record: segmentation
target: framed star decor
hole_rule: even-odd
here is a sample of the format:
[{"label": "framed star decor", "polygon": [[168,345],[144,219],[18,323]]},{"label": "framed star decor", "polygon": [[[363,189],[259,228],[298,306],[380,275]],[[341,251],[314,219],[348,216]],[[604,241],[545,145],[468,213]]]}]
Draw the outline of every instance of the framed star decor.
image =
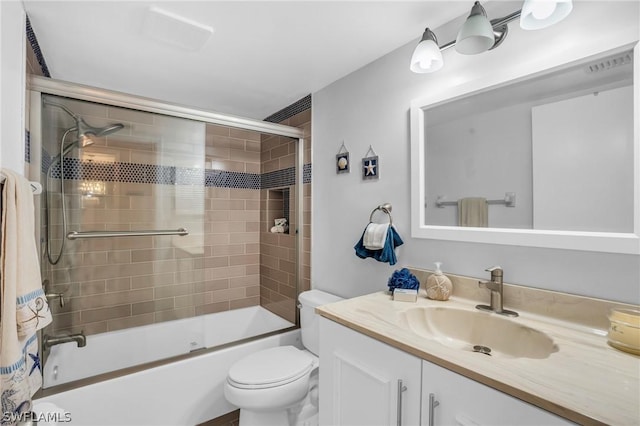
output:
[{"label": "framed star decor", "polygon": [[339,150],[338,154],[336,154],[336,174],[349,173],[350,171],[350,164],[349,153],[346,148],[344,141]]},{"label": "framed star decor", "polygon": [[379,179],[379,158],[374,151],[370,145],[369,149],[362,160],[362,180],[368,180]]}]

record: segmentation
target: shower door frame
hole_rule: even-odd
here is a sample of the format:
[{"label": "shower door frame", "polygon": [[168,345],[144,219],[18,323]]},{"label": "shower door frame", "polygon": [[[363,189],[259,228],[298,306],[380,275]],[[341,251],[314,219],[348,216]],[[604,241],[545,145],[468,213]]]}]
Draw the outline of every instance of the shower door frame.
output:
[{"label": "shower door frame", "polygon": [[[303,252],[304,230],[303,222],[304,170],[304,155],[305,143],[302,130],[295,127],[209,111],[119,92],[32,75],[28,79],[30,137],[36,146],[42,146],[42,95],[54,95],[111,106],[121,107],[134,110],[165,115],[267,134],[287,137],[297,140],[295,185],[296,251],[296,295],[300,291],[303,278]],[[110,378],[190,357],[186,354],[175,357],[104,374]],[[71,388],[75,388],[85,384],[101,381],[100,376],[84,379],[65,385],[54,386],[49,393],[56,393]],[[30,179],[40,180],[40,167],[30,167]],[[32,163],[40,164],[41,158],[39,150],[32,150],[31,157]],[[40,215],[36,215],[36,239],[40,242]],[[299,310],[296,308],[296,327],[299,327]],[[266,334],[270,335],[289,330],[286,329]],[[220,348],[214,347],[207,350],[215,350]],[[266,335],[255,336],[260,339]],[[245,342],[254,338],[240,341]],[[36,212],[40,208],[38,204]]]}]

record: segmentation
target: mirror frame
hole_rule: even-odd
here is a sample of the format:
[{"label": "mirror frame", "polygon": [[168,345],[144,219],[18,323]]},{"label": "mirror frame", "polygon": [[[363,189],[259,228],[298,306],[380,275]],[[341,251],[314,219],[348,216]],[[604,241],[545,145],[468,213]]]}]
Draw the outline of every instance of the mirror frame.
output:
[{"label": "mirror frame", "polygon": [[[411,141],[411,234],[413,238],[420,238],[478,243],[510,245],[629,254],[640,255],[640,47],[637,40],[632,43],[596,52],[581,59],[554,63],[550,61],[542,65],[542,69],[529,72],[523,70],[499,71],[488,79],[482,79],[422,98],[414,99],[411,103],[410,113]],[[634,224],[632,233],[618,233],[499,228],[484,228],[426,225],[425,218],[425,113],[428,109],[451,100],[461,98],[477,92],[486,91],[521,80],[573,65],[593,56],[624,51],[633,48],[633,76],[634,112],[633,136],[634,198]]]}]

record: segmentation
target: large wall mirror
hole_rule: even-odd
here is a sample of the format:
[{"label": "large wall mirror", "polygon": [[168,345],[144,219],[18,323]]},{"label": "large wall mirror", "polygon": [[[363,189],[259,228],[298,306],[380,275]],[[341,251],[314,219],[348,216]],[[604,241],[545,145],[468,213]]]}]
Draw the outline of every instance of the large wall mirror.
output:
[{"label": "large wall mirror", "polygon": [[411,109],[412,165],[412,236],[425,238],[622,253],[640,254],[640,201],[639,84],[639,48],[634,43],[524,77],[487,87],[466,91],[460,88],[450,98],[430,97],[414,100]]}]

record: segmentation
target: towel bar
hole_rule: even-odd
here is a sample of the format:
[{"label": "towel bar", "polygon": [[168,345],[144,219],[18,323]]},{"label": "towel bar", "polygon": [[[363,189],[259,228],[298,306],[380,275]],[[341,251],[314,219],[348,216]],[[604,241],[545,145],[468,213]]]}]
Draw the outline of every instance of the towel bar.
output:
[{"label": "towel bar", "polygon": [[[31,188],[34,195],[38,195],[42,193],[42,186],[39,182],[35,181],[30,181],[29,183]],[[0,184],[4,184],[6,177],[4,174],[0,173]]]},{"label": "towel bar", "polygon": [[[516,192],[506,192],[504,198],[502,199],[491,200],[487,200],[487,204],[491,205],[496,204],[503,204],[507,207],[515,207],[516,199]],[[457,206],[459,201],[444,201],[446,197],[444,196],[437,196],[435,204],[437,207],[442,208],[445,206]]]},{"label": "towel bar", "polygon": [[392,206],[390,203],[385,203],[383,204],[378,206],[371,212],[369,222],[373,222],[373,216],[376,211],[382,211],[388,215],[389,219],[389,225],[392,225],[392,218],[391,214]]},{"label": "towel bar", "polygon": [[74,240],[76,239],[89,238],[123,237],[142,236],[178,235],[182,236],[190,234],[185,228],[180,228],[176,230],[153,230],[131,231],[90,231],[84,232],[72,231],[67,234],[67,239]]}]

